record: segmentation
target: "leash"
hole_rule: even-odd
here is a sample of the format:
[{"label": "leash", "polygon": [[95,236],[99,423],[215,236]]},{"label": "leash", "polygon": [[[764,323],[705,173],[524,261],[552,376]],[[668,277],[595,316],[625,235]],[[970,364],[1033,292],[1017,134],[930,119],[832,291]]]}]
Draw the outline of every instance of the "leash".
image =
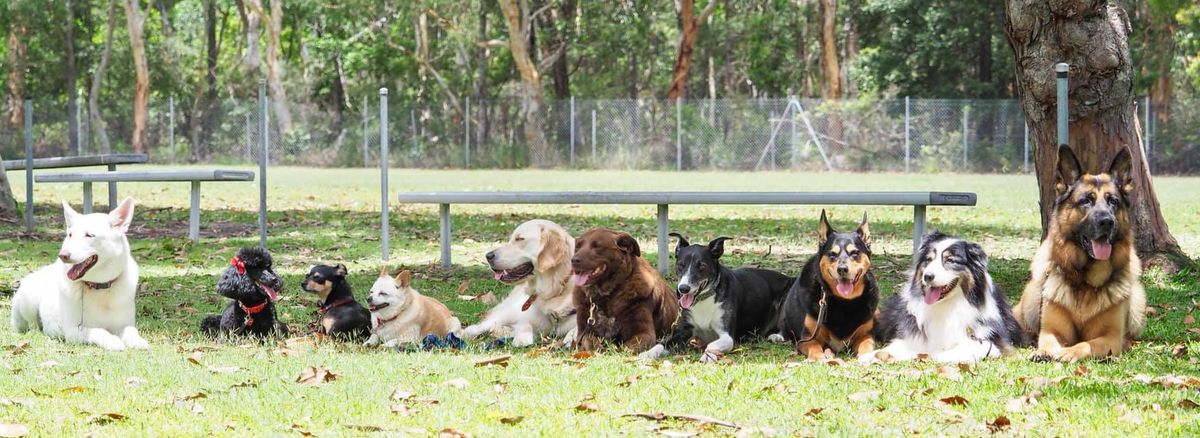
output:
[{"label": "leash", "polygon": [[818,334],[826,318],[827,298],[827,293],[824,287],[821,288],[822,294],[819,303],[818,315],[816,327],[808,338],[796,341],[796,344],[804,343],[812,341]]}]

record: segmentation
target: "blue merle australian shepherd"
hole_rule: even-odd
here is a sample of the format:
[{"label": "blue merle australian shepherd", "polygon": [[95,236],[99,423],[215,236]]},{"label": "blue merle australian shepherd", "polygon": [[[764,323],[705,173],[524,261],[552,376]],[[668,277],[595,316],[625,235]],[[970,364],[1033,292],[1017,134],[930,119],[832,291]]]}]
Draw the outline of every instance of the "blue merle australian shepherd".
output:
[{"label": "blue merle australian shepherd", "polygon": [[925,357],[941,362],[970,363],[989,357],[996,357],[1026,343],[1004,295],[988,274],[988,257],[980,245],[937,232],[925,236],[914,258],[908,280],[897,294],[887,299],[874,327],[876,340],[887,345],[880,350],[860,356],[860,360],[866,363],[888,359],[903,360]]}]

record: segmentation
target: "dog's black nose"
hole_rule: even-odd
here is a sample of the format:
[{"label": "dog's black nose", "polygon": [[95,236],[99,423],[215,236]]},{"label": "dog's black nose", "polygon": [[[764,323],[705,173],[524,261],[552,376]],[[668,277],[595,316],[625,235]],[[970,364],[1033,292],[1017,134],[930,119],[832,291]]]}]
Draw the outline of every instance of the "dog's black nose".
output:
[{"label": "dog's black nose", "polygon": [[837,271],[838,275],[846,275],[848,272],[848,267],[846,266],[838,266]]},{"label": "dog's black nose", "polygon": [[684,284],[679,284],[678,289],[679,293],[685,294],[690,293],[692,289],[690,285]]},{"label": "dog's black nose", "polygon": [[486,253],[486,259],[490,262],[494,260],[495,256],[496,256],[494,251],[489,251],[491,252]]},{"label": "dog's black nose", "polygon": [[928,272],[923,275],[923,278],[925,282],[925,283],[929,283],[933,281],[935,277],[933,273],[928,273]]},{"label": "dog's black nose", "polygon": [[1115,221],[1113,216],[1106,214],[1099,218],[1097,222],[1100,227],[1106,228],[1110,228],[1114,225]]},{"label": "dog's black nose", "polygon": [[573,257],[571,258],[571,262],[574,266],[574,264],[579,264],[581,261],[579,257]]}]

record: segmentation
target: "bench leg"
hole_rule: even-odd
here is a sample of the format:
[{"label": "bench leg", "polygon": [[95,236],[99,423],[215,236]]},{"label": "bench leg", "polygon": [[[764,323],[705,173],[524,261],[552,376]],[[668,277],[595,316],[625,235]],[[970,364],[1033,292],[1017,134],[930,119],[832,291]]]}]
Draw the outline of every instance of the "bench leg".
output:
[{"label": "bench leg", "polygon": [[658,246],[658,268],[661,274],[667,275],[669,267],[669,261],[670,257],[668,247],[669,243],[668,234],[668,204],[657,204]]},{"label": "bench leg", "polygon": [[199,238],[199,222],[200,200],[200,181],[191,181],[191,196],[189,216],[189,237],[193,243],[198,242]]},{"label": "bench leg", "polygon": [[914,255],[919,248],[921,240],[925,233],[926,210],[926,206],[922,205],[914,206],[914,227],[913,250]]},{"label": "bench leg", "polygon": [[[114,210],[118,204],[117,203],[118,194],[117,189],[117,182],[108,182],[108,195],[109,211]],[[108,171],[116,171],[116,165],[112,164],[107,166]]]},{"label": "bench leg", "polygon": [[451,252],[450,235],[451,231],[450,212],[450,204],[439,204],[440,226],[439,228],[440,236],[441,268],[449,268],[451,265]]},{"label": "bench leg", "polygon": [[83,182],[83,199],[82,210],[83,214],[88,214],[92,213],[93,209],[93,197],[92,182]]}]

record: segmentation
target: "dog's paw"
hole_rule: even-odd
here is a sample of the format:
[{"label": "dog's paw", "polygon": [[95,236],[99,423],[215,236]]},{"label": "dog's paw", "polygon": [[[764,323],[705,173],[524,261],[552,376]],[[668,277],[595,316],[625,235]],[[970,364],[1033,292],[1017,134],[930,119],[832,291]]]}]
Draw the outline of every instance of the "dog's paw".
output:
[{"label": "dog's paw", "polygon": [[943,363],[962,363],[971,364],[975,363],[980,359],[968,353],[963,353],[951,351],[946,352],[943,352],[933,355],[932,360]]},{"label": "dog's paw", "polygon": [[123,332],[120,338],[121,340],[127,348],[136,349],[149,349],[149,344],[145,339],[141,337],[139,332],[133,327],[127,327]]},{"label": "dog's paw", "polygon": [[784,335],[777,333],[772,333],[774,334],[770,334],[767,338],[768,341],[776,343],[783,343],[788,341],[782,336]]},{"label": "dog's paw", "polygon": [[478,337],[483,334],[484,330],[480,326],[476,325],[471,325],[462,330],[461,337],[465,339],[472,339]]},{"label": "dog's paw", "polygon": [[666,351],[665,347],[661,344],[656,344],[656,345],[638,355],[638,359],[649,360],[656,359],[664,355]]},{"label": "dog's paw", "polygon": [[110,351],[121,351],[126,349],[126,344],[119,338],[113,335],[109,334],[106,336],[97,336],[92,339],[92,343]]},{"label": "dog's paw", "polygon": [[1071,363],[1092,357],[1090,345],[1086,343],[1081,343],[1061,349],[1053,356],[1054,360],[1061,362]]},{"label": "dog's paw", "polygon": [[880,356],[886,356],[890,358],[890,354],[881,350],[877,350],[862,354],[857,357],[858,362],[863,365],[871,365],[880,363],[884,363],[884,359]]},{"label": "dog's paw", "polygon": [[700,358],[700,363],[716,363],[721,360],[724,355],[720,350],[706,349],[702,354]]}]

